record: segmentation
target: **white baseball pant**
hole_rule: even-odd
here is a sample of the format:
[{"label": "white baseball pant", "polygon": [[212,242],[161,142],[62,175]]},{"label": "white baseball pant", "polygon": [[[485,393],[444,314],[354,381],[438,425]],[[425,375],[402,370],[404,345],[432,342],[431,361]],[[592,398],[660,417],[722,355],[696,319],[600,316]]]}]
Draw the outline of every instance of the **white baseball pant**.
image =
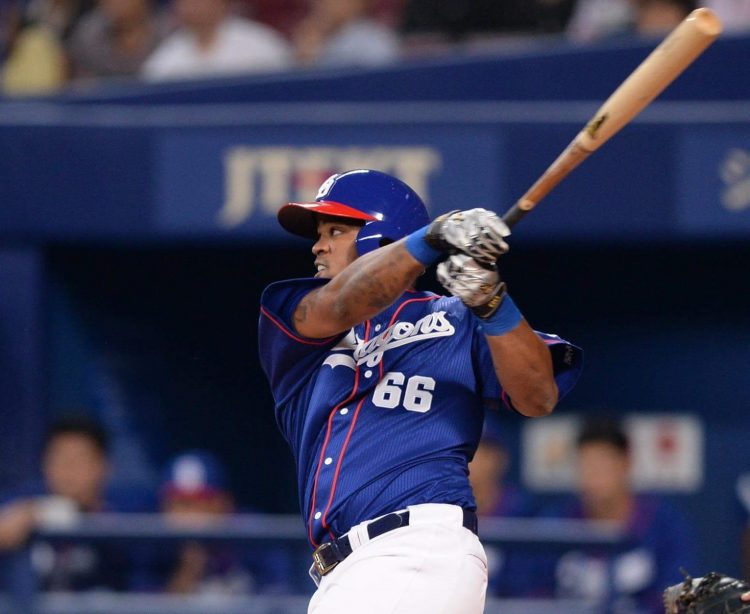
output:
[{"label": "white baseball pant", "polygon": [[354,551],[323,578],[309,605],[308,614],[483,614],[487,584],[487,559],[483,548],[476,535],[462,526],[463,515],[461,507],[444,504],[423,504],[409,507],[410,523],[369,540],[366,530],[367,521],[353,527],[348,534]]}]

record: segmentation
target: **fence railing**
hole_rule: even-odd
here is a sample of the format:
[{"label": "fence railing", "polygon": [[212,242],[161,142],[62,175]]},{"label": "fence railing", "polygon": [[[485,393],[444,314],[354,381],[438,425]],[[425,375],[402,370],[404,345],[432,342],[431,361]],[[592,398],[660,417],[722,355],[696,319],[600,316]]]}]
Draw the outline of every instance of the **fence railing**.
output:
[{"label": "fence railing", "polygon": [[[135,593],[105,592],[58,593],[37,591],[29,549],[13,556],[6,595],[0,597],[0,612],[16,614],[305,614],[313,586],[311,582],[309,593],[293,595],[198,595],[189,597]],[[30,542],[67,543],[124,542],[128,544],[191,541],[232,544],[237,546],[270,543],[304,550],[306,537],[300,518],[295,515],[240,514],[209,521],[197,518],[175,522],[160,514],[97,514],[80,516],[73,521],[40,527]],[[579,546],[615,547],[623,537],[614,526],[603,523],[566,519],[482,518],[480,522],[480,537],[485,545],[553,552]],[[485,614],[597,614],[603,611],[601,604],[569,600],[488,599]],[[304,577],[307,569],[293,570]]]}]

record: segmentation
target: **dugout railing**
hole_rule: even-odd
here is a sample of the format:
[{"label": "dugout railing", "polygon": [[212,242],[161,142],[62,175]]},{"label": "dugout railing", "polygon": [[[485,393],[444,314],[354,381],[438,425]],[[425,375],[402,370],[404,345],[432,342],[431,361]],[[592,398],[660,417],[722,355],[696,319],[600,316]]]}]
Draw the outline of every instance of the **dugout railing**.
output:
[{"label": "dugout railing", "polygon": [[[13,614],[304,614],[313,588],[311,582],[308,594],[258,595],[201,595],[186,597],[130,592],[94,592],[66,593],[38,592],[29,548],[10,557],[4,595],[0,596],[0,612]],[[82,516],[71,524],[43,527],[36,532],[31,541],[78,543],[89,542],[158,543],[190,540],[231,543],[235,545],[267,543],[304,551],[307,543],[302,524],[296,515],[237,514],[214,522],[194,525],[176,524],[157,514],[97,514]],[[550,552],[580,547],[615,548],[622,538],[620,532],[609,524],[568,519],[482,518],[480,526],[481,539],[485,545]],[[488,598],[485,614],[598,614],[606,611],[606,604],[567,600],[531,599],[498,599]],[[304,577],[307,570],[301,565],[295,572]]]}]

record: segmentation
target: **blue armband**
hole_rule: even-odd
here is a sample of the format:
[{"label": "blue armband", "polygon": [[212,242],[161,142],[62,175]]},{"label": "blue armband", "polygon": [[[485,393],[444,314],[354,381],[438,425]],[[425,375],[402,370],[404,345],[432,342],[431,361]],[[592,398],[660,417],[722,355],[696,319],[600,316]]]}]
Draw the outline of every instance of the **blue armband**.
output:
[{"label": "blue armband", "polygon": [[492,336],[497,336],[508,332],[516,328],[521,321],[523,317],[519,310],[509,295],[506,294],[503,298],[501,305],[488,319],[480,319],[481,327],[484,334]]},{"label": "blue armband", "polygon": [[417,261],[426,266],[432,265],[440,260],[444,254],[443,252],[428,245],[425,239],[429,226],[428,225],[412,233],[406,237],[405,242],[406,249]]}]

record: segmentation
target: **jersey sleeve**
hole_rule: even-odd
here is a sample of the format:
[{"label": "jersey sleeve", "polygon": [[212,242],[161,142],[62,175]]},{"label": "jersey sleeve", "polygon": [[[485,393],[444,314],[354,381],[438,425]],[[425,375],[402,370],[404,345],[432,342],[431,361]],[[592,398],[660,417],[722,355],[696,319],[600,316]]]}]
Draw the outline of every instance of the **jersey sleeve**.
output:
[{"label": "jersey sleeve", "polygon": [[268,379],[276,403],[281,404],[309,379],[319,362],[320,357],[328,351],[342,335],[321,339],[306,338],[297,333],[292,323],[293,314],[300,301],[308,292],[327,283],[328,279],[315,279],[309,278],[283,281],[272,284],[265,289],[261,297],[261,303],[258,334],[260,361]]},{"label": "jersey sleeve", "polygon": [[[563,399],[574,386],[580,375],[583,364],[583,351],[578,347],[556,335],[534,331],[548,347],[551,353],[555,380],[558,387],[559,400]],[[480,383],[482,395],[488,407],[497,407],[499,398],[510,409],[516,411],[509,396],[502,388],[496,376],[490,350],[485,336],[477,323],[475,331],[475,356],[477,356],[477,369],[480,375]]]}]

